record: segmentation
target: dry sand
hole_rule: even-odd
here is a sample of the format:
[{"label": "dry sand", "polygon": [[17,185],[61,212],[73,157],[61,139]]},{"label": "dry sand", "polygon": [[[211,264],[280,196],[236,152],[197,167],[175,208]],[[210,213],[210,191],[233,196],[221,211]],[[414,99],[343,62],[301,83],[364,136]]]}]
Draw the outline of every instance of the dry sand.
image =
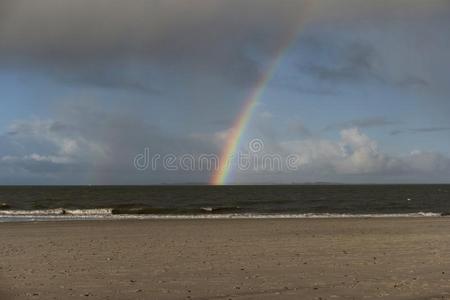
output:
[{"label": "dry sand", "polygon": [[450,299],[450,218],[391,218],[380,219],[204,220],[113,221],[97,221],[0,224],[0,299],[364,299]]}]

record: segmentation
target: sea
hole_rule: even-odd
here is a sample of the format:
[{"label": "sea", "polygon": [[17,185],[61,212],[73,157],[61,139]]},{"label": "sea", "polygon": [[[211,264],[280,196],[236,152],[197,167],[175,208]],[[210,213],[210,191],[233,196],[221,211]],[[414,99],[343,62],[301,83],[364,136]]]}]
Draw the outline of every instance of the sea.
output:
[{"label": "sea", "polygon": [[144,219],[194,219],[209,218],[213,219],[238,218],[328,218],[369,217],[434,217],[450,215],[450,185],[319,185],[244,185],[222,186],[198,186],[194,185],[178,186],[163,185],[158,186],[0,186],[0,222],[8,222],[86,220]]}]

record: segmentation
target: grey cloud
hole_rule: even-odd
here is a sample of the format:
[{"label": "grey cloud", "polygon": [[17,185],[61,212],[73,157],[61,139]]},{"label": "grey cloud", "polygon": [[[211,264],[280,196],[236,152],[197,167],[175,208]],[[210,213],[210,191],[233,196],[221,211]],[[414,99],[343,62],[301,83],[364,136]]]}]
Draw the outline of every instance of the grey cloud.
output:
[{"label": "grey cloud", "polygon": [[389,133],[392,135],[396,135],[408,133],[414,134],[427,133],[442,132],[446,131],[450,131],[450,127],[424,127],[420,128],[416,128],[402,129],[394,130]]},{"label": "grey cloud", "polygon": [[377,63],[378,58],[376,55],[374,48],[369,45],[358,42],[354,42],[341,49],[338,49],[337,60],[334,66],[326,65],[321,65],[314,63],[301,67],[302,71],[306,72],[320,80],[335,81],[345,81],[364,80],[371,79],[380,80],[381,78],[376,70],[378,62]]},{"label": "grey cloud", "polygon": [[429,85],[428,81],[413,74],[397,79],[390,76],[386,70],[385,61],[375,46],[368,42],[360,40],[340,41],[334,41],[325,37],[309,37],[304,39],[304,44],[311,52],[321,56],[322,60],[310,62],[300,64],[299,68],[301,72],[320,81],[338,84],[349,84],[365,82],[373,82],[381,84],[404,88],[417,87],[425,87]]},{"label": "grey cloud", "polygon": [[30,173],[35,173],[47,175],[50,174],[60,174],[63,172],[73,172],[74,170],[79,168],[79,164],[74,164],[68,161],[64,161],[64,159],[60,157],[48,156],[42,156],[35,154],[23,156],[22,157],[16,156],[5,156],[1,158],[0,163],[3,167],[10,168],[13,173],[16,173],[24,170]]},{"label": "grey cloud", "polygon": [[326,86],[312,86],[307,84],[301,83],[297,76],[290,76],[286,78],[275,78],[273,81],[276,86],[281,89],[288,89],[296,92],[302,94],[316,95],[327,96],[334,96],[340,94],[336,89]]},{"label": "grey cloud", "polygon": [[380,127],[393,125],[397,125],[400,123],[397,121],[393,121],[388,119],[384,117],[373,117],[371,118],[357,119],[339,123],[330,124],[326,126],[323,130],[325,131],[334,130],[341,130],[343,129],[355,127],[360,128],[367,128]]},{"label": "grey cloud", "polygon": [[95,67],[90,70],[83,69],[85,70],[78,69],[68,73],[61,71],[54,72],[53,75],[57,75],[59,80],[67,84],[78,86],[83,85],[88,86],[92,86],[107,89],[119,89],[138,92],[158,96],[164,93],[160,88],[154,87],[155,83],[145,74],[129,74],[119,67],[117,69],[109,68],[102,69],[102,68]]},{"label": "grey cloud", "polygon": [[396,82],[397,85],[401,87],[425,87],[429,86],[430,83],[426,80],[418,77],[412,76],[405,78]]},{"label": "grey cloud", "polygon": [[424,173],[437,174],[445,174],[450,172],[450,160],[448,157],[436,152],[413,151],[411,154],[404,158],[404,161],[406,165],[406,171],[411,171],[418,170]]},{"label": "grey cloud", "polygon": [[288,130],[292,133],[296,135],[307,137],[313,136],[311,131],[303,122],[299,121],[290,121],[288,125]]}]

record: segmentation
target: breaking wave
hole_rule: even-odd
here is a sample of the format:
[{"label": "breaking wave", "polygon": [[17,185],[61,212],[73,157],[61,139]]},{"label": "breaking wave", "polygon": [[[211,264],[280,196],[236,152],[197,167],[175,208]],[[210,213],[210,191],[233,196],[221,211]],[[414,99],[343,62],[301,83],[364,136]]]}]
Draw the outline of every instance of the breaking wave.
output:
[{"label": "breaking wave", "polygon": [[373,214],[349,214],[327,213],[295,213],[291,214],[287,213],[236,213],[227,212],[235,208],[201,208],[194,210],[189,213],[175,212],[170,213],[169,209],[148,209],[150,208],[120,210],[112,208],[84,209],[69,209],[59,208],[57,209],[33,210],[0,210],[0,222],[27,221],[42,221],[57,220],[61,221],[68,220],[112,220],[135,219],[143,220],[148,219],[309,219],[332,218],[391,218],[414,217],[435,217],[448,216],[448,213],[423,212],[409,213]]}]

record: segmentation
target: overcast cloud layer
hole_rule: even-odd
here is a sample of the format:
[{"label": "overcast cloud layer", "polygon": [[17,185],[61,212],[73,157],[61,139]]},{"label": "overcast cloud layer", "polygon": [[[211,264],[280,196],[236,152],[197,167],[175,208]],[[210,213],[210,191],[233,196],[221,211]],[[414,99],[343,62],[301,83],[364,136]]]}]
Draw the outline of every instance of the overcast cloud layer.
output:
[{"label": "overcast cloud layer", "polygon": [[[107,80],[110,64],[128,64],[134,61],[147,63],[169,68],[173,66],[198,69],[223,75],[229,79],[251,83],[258,72],[258,63],[251,55],[255,52],[264,58],[274,51],[289,32],[298,26],[318,26],[332,22],[340,24],[354,20],[364,20],[368,22],[382,22],[386,20],[421,20],[450,12],[448,2],[443,0],[378,1],[374,2],[353,0],[337,1],[316,1],[308,0],[288,1],[254,0],[209,1],[199,0],[180,1],[176,0],[152,1],[88,0],[73,1],[43,0],[34,1],[18,0],[2,0],[0,27],[0,57],[4,63],[21,64],[36,64],[38,68],[48,68],[52,72],[75,72],[74,78],[87,81]],[[351,63],[358,64],[362,57],[357,53],[367,49],[349,49],[355,53]],[[339,75],[316,68],[317,76],[332,77]],[[128,79],[118,76],[117,84]]]}]

